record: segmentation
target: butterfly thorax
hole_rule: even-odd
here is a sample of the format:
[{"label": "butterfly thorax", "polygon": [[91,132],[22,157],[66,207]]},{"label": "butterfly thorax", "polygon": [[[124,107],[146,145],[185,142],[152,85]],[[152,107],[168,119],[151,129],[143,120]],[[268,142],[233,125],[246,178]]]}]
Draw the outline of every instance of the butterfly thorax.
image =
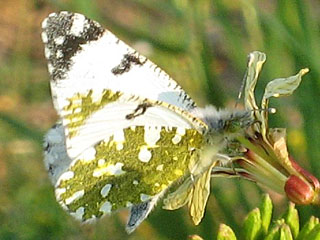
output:
[{"label": "butterfly thorax", "polygon": [[201,120],[207,124],[207,128],[204,134],[206,137],[209,144],[217,144],[225,138],[232,139],[236,137],[237,135],[242,134],[245,129],[250,126],[254,123],[254,119],[251,111],[243,110],[233,110],[227,109],[219,110],[214,107],[210,105],[204,108],[197,108],[193,113],[198,116]]},{"label": "butterfly thorax", "polygon": [[252,115],[252,112],[244,110],[218,110],[212,106],[208,106],[204,108],[198,108],[193,111],[193,115],[194,114],[204,122],[207,124],[207,128],[204,133],[204,141],[205,143],[200,151],[199,158],[194,162],[191,161],[189,168],[192,175],[200,175],[216,162],[218,154],[224,151],[230,141],[234,140],[238,136],[244,133],[247,128],[254,123],[254,119]]}]

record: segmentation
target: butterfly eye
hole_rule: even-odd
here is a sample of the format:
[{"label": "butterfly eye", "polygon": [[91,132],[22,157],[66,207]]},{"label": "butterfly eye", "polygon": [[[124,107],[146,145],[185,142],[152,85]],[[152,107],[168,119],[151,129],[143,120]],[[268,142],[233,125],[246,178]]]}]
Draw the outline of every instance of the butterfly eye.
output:
[{"label": "butterfly eye", "polygon": [[235,119],[228,121],[225,127],[225,131],[229,133],[233,133],[238,132],[241,128],[241,123],[238,119]]}]

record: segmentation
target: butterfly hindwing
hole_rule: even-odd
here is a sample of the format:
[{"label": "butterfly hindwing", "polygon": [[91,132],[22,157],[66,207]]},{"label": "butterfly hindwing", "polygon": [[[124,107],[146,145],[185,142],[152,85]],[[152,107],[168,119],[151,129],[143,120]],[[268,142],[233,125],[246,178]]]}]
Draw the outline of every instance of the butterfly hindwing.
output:
[{"label": "butterfly hindwing", "polygon": [[[59,202],[79,219],[85,221],[96,217],[100,217],[104,214],[147,201],[164,191],[174,182],[179,179],[187,172],[189,162],[195,151],[201,147],[203,138],[201,134],[195,129],[185,129],[161,127],[151,127],[137,126],[123,129],[123,140],[119,148],[119,141],[115,141],[114,135],[109,138],[99,142],[91,148],[89,148],[85,151],[76,159],[71,164],[68,170],[60,176],[56,188],[56,195]],[[146,142],[149,133],[154,133],[158,130],[158,139],[153,137],[153,142]],[[171,143],[176,139],[180,140],[175,144]]]},{"label": "butterfly hindwing", "polygon": [[67,153],[64,128],[60,122],[58,122],[47,132],[44,138],[44,161],[45,167],[48,172],[49,177],[53,185],[55,185],[60,175],[64,173],[69,167],[72,160],[70,158]]}]

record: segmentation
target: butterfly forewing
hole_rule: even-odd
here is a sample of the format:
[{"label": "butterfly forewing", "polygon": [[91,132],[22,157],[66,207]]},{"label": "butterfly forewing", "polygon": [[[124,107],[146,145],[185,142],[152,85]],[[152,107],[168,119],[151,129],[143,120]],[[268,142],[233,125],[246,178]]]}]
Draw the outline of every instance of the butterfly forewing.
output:
[{"label": "butterfly forewing", "polygon": [[117,38],[110,32],[102,28],[100,24],[87,18],[84,15],[64,12],[50,14],[48,18],[44,20],[42,26],[43,30],[42,34],[42,38],[45,45],[45,55],[48,60],[48,67],[51,78],[51,87],[54,104],[59,114],[66,105],[65,99],[72,96],[76,93],[86,93],[91,90],[95,92],[101,92],[102,89],[109,89],[135,95],[154,100],[160,100],[177,106],[183,109],[188,110],[192,109],[195,105],[188,95],[182,90],[180,86],[158,67]]},{"label": "butterfly forewing", "polygon": [[114,92],[110,90],[105,90],[99,95],[93,96],[91,91],[87,94],[76,94],[71,98],[67,99],[68,103],[66,107],[61,111],[63,125],[65,126],[66,142],[69,156],[73,159],[77,157],[81,152],[97,143],[97,142],[107,138],[113,135],[122,142],[123,136],[122,130],[131,126],[153,126],[176,127],[188,129],[195,128],[200,132],[204,130],[206,126],[202,121],[194,117],[187,112],[175,106],[158,101],[152,101],[148,99],[144,99],[118,92]]}]

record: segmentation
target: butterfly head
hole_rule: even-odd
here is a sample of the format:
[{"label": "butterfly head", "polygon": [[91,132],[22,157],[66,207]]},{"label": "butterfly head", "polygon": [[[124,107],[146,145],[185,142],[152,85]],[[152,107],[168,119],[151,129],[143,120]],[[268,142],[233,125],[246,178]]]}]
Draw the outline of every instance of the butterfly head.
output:
[{"label": "butterfly head", "polygon": [[230,110],[226,109],[222,110],[218,110],[212,106],[208,106],[201,109],[198,108],[195,113],[200,118],[207,124],[208,128],[208,135],[217,136],[225,136],[229,137],[240,133],[247,128],[252,125],[255,121],[252,111],[242,110]]},{"label": "butterfly head", "polygon": [[231,111],[226,114],[224,120],[222,117],[220,120],[222,123],[220,127],[221,131],[226,134],[232,134],[240,132],[240,131],[245,129],[255,123],[252,112],[251,111],[241,110],[243,111],[237,110],[239,111]]}]

